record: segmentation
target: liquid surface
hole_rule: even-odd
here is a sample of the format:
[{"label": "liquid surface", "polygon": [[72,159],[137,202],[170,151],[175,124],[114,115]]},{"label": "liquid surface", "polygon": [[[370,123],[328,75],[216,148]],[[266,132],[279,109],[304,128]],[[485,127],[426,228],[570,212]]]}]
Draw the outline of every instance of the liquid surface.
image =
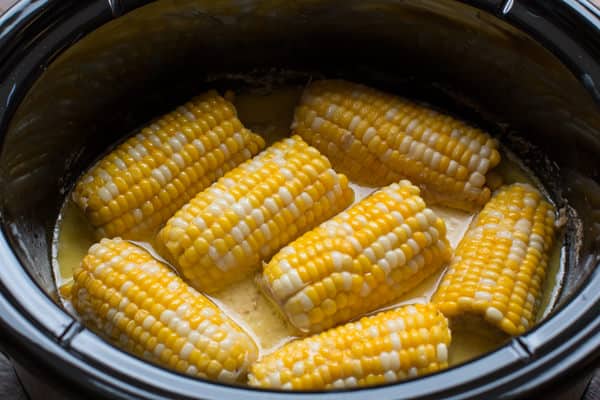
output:
[{"label": "liquid surface", "polygon": [[[277,309],[262,293],[256,283],[256,276],[252,276],[210,296],[214,302],[243,327],[254,337],[263,355],[272,352],[285,343],[296,338],[298,334],[291,325],[286,322]],[[293,86],[268,91],[245,92],[236,95],[234,101],[240,118],[247,127],[264,136],[269,144],[288,135],[294,107],[299,98],[302,88]],[[54,274],[58,287],[72,281],[72,272],[79,264],[94,241],[94,234],[81,211],[71,202],[66,201],[55,231],[53,254]],[[485,326],[473,328],[473,324],[456,323],[453,327],[453,337],[449,355],[451,366],[481,355],[498,347],[507,339],[505,335],[492,331]],[[445,221],[451,246],[455,249],[473,220],[473,214],[444,207],[432,206],[433,210]],[[558,239],[552,253],[540,316],[551,307],[553,296],[557,292],[561,274],[561,243]],[[389,308],[404,304],[428,302],[446,269],[442,269],[405,294]],[[513,158],[503,153],[503,161],[495,171],[504,183],[521,182],[539,186],[527,171]],[[355,192],[355,203],[371,193],[377,188],[366,187],[350,183]],[[144,248],[152,248],[148,243],[141,243]]]},{"label": "liquid surface", "polygon": [[[63,207],[59,222],[58,229],[55,229],[55,243],[53,247],[53,263],[55,279],[59,287],[70,282],[72,279],[73,270],[77,267],[87,253],[88,249],[95,241],[93,227],[89,225],[82,211],[72,201],[67,201]],[[58,241],[56,241],[56,236],[58,232]]]}]

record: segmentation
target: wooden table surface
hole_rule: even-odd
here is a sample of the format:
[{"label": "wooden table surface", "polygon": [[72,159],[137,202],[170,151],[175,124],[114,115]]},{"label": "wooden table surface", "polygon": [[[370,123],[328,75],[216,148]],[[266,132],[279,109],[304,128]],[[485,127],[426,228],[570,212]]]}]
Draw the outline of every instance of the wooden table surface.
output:
[{"label": "wooden table surface", "polygon": [[0,0],[0,13],[4,11],[3,10],[7,8],[16,1],[12,0]]}]

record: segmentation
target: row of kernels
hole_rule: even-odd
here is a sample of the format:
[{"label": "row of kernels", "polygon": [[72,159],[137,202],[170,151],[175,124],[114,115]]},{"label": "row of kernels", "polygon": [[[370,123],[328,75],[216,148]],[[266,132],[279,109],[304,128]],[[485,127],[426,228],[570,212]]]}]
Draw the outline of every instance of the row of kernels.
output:
[{"label": "row of kernels", "polygon": [[[198,137],[189,137],[178,131],[170,133],[164,130],[175,128],[171,125],[175,123],[178,129],[184,126],[173,121],[168,113],[160,122],[143,129],[140,133],[124,143],[99,164],[95,173],[94,185],[82,188],[84,193],[90,193],[89,205],[93,206],[95,201],[99,200],[96,196],[96,185],[106,185],[108,176],[103,171],[115,169],[114,163],[124,159],[128,155],[134,160],[128,165],[125,161],[125,173],[121,175],[127,183],[125,187],[126,191],[137,182],[133,177],[143,178],[155,184],[157,179],[146,173],[136,174],[136,164],[143,168],[152,170],[170,161],[169,169],[172,174],[176,172],[178,168],[169,158],[181,151],[181,146],[194,139],[204,141],[207,146],[208,150],[214,148],[226,138],[234,133],[233,129],[234,125],[230,123],[224,125],[232,131],[217,130],[222,134],[216,139],[217,145],[211,144],[210,137],[218,135],[214,132],[205,130],[195,133],[203,133]],[[192,121],[186,120],[185,127]],[[118,168],[115,172],[119,172],[124,168]]]},{"label": "row of kernels", "polygon": [[[447,322],[431,305],[417,305],[381,313],[371,317],[365,317],[358,322],[346,324],[306,339],[289,343],[275,353],[265,357],[253,366],[249,384],[257,386],[288,389],[312,389],[362,386],[394,381],[408,377],[437,370],[447,365],[447,349],[450,339]],[[432,313],[438,314],[432,317]]]},{"label": "row of kernels", "polygon": [[[76,292],[82,292],[98,307],[95,311],[88,306],[78,310],[84,318],[105,321],[103,329],[123,346],[151,360],[163,363],[182,372],[232,382],[256,355],[256,349],[251,339],[225,317],[210,301],[188,287],[165,266],[153,260],[151,256],[131,244],[118,240],[105,240],[93,247],[76,274]],[[80,295],[75,297],[74,304],[77,310]]]},{"label": "row of kernels", "polygon": [[[176,178],[159,190],[157,194],[140,204],[138,208],[134,208],[136,203],[128,203],[119,210],[129,210],[102,226],[99,230],[102,236],[110,237],[120,234],[127,236],[131,232],[130,236],[137,237],[137,232],[150,232],[183,205],[186,200],[218,178],[225,172],[247,159],[250,154],[259,150],[258,145],[250,144],[251,151],[245,151],[234,154],[229,160],[225,162],[216,170],[205,170],[199,162],[196,166],[190,166]],[[130,193],[135,193],[137,189],[133,188]]]}]

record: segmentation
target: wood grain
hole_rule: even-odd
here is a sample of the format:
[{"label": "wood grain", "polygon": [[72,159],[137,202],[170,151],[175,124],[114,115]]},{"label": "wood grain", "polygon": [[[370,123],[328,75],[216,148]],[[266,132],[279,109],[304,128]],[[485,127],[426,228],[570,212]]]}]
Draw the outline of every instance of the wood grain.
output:
[{"label": "wood grain", "polygon": [[16,2],[13,0],[0,0],[0,13],[1,13],[10,6]]}]

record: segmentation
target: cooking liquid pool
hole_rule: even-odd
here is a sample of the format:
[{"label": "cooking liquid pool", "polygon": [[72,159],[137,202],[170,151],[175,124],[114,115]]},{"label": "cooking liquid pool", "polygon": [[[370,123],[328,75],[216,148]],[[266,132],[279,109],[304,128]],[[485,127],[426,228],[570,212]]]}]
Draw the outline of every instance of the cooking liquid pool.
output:
[{"label": "cooking liquid pool", "polygon": [[[253,336],[259,346],[261,356],[269,353],[300,335],[282,316],[275,306],[262,294],[256,281],[257,276],[251,276],[209,296],[219,307]],[[239,117],[246,127],[263,135],[269,144],[288,135],[294,108],[302,91],[301,87],[285,86],[273,90],[249,91],[237,95],[234,100]],[[72,273],[95,241],[93,228],[88,224],[83,214],[72,201],[67,200],[58,219],[54,235],[53,252],[54,275],[58,287],[68,284],[72,279]],[[502,345],[509,338],[499,331],[482,323],[470,321],[455,321],[452,327],[452,343],[449,349],[450,364],[455,365],[486,353]],[[544,297],[538,316],[545,315],[558,291],[563,269],[561,259],[561,241],[557,238],[550,258],[549,269],[545,284]],[[430,206],[445,221],[451,246],[455,249],[472,221],[474,214],[439,206]],[[443,268],[415,288],[401,296],[396,303],[384,307],[389,308],[400,304],[423,303],[430,300],[445,270]],[[495,170],[505,183],[522,182],[539,186],[531,175],[515,158],[503,153],[503,161]],[[355,203],[367,196],[376,189],[350,183],[355,192]],[[138,245],[152,250],[151,239]],[[61,298],[68,307],[68,298]]]}]

